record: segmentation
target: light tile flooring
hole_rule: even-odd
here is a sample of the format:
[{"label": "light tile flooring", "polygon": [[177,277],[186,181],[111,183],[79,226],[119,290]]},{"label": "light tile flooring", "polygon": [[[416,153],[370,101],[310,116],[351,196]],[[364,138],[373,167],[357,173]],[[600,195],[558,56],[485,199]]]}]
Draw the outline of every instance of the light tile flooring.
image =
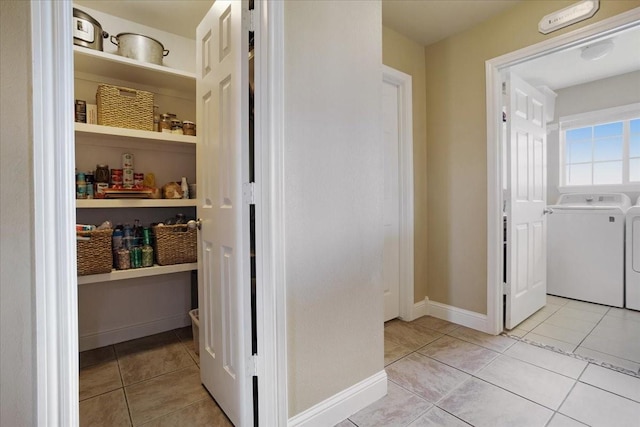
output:
[{"label": "light tile flooring", "polygon": [[507,333],[533,342],[545,344],[567,352],[604,362],[640,374],[640,312],[611,307],[552,296],[548,296],[546,306]]},{"label": "light tile flooring", "polygon": [[[389,380],[387,396],[342,422],[338,427],[369,426],[470,426],[593,426],[638,427],[640,418],[640,377],[605,368],[582,357],[597,359],[637,372],[639,367],[640,313],[549,297],[547,305],[509,333],[515,337],[488,335],[432,317],[423,317],[412,322],[392,321],[385,324],[385,365]],[[231,426],[229,421],[200,383],[198,359],[194,352],[190,327],[80,353],[80,426]],[[530,339],[577,355],[563,354],[526,342]]]},{"label": "light tile flooring", "polygon": [[197,357],[194,352],[191,328],[188,327],[80,353],[80,426],[108,427],[131,426],[160,427],[187,426],[228,426],[232,425],[201,384]]},{"label": "light tile flooring", "polygon": [[[396,320],[385,323],[385,364],[388,377],[388,395],[340,423],[335,427],[372,426],[448,427],[465,426],[515,427],[524,426],[558,427],[567,426],[639,427],[640,423],[640,376],[609,369],[575,355],[558,352],[515,338],[504,336],[492,336],[428,316],[408,323]],[[561,331],[553,339],[573,346],[563,346],[565,350],[581,353],[581,346],[591,357],[616,352],[615,358],[634,358],[633,346],[640,342],[640,318],[637,313],[607,308],[596,309],[572,301],[550,297],[544,314],[536,313],[518,333],[526,337],[535,330],[532,340],[552,334],[554,323],[539,328],[545,321],[556,315],[551,321],[566,329],[583,327],[582,337]],[[617,340],[622,334],[622,329],[628,332],[627,339],[634,342],[629,353],[622,352],[626,347]],[[608,340],[609,347],[599,346],[600,337]],[[580,321],[594,323],[589,330]]]}]

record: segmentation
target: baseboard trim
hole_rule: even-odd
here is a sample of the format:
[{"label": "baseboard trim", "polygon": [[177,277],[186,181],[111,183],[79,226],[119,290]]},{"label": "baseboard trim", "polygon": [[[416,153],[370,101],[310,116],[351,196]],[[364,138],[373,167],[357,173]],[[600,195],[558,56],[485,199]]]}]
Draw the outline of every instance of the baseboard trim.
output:
[{"label": "baseboard trim", "polygon": [[488,319],[486,314],[482,314],[475,312],[444,304],[433,301],[428,301],[428,314],[434,317],[484,332],[488,332]]},{"label": "baseboard trim", "polygon": [[89,334],[79,337],[79,351],[89,350],[105,346],[162,332],[191,325],[189,315],[178,315],[176,316],[155,320],[155,321],[129,325],[125,327]]},{"label": "baseboard trim", "polygon": [[387,394],[387,375],[384,369],[370,377],[348,388],[293,417],[288,420],[288,427],[321,427],[332,426],[344,420],[350,416],[373,403]]},{"label": "baseboard trim", "polygon": [[428,297],[425,297],[424,300],[414,303],[410,310],[409,317],[400,316],[400,320],[401,319],[408,322],[429,314],[429,301]]}]

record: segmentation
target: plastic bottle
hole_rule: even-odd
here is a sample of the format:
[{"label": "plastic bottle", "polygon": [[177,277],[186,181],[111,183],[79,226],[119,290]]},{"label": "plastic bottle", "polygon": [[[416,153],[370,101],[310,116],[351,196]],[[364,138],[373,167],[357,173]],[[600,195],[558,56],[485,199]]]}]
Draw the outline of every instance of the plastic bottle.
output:
[{"label": "plastic bottle", "polygon": [[153,266],[154,257],[153,250],[151,245],[150,232],[149,228],[144,227],[143,231],[143,235],[142,258],[142,267],[149,267]]},{"label": "plastic bottle", "polygon": [[183,199],[189,199],[189,189],[186,177],[182,177],[181,182],[181,188],[183,193],[182,196]]}]

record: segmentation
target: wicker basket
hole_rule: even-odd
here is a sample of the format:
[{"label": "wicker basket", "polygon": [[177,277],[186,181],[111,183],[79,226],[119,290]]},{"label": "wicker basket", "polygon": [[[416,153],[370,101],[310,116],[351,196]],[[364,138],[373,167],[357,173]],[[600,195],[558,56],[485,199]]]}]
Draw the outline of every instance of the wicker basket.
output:
[{"label": "wicker basket", "polygon": [[153,131],[153,93],[124,87],[113,86],[99,83],[96,96],[97,104],[97,121],[99,125]]},{"label": "wicker basket", "polygon": [[111,273],[113,263],[112,246],[112,229],[106,230],[101,230],[76,232],[78,236],[91,238],[88,240],[77,240],[77,272],[79,276],[94,274]]},{"label": "wicker basket", "polygon": [[168,265],[184,263],[191,263],[197,261],[197,229],[180,224],[181,225],[159,226],[154,227],[156,259],[159,265]]}]

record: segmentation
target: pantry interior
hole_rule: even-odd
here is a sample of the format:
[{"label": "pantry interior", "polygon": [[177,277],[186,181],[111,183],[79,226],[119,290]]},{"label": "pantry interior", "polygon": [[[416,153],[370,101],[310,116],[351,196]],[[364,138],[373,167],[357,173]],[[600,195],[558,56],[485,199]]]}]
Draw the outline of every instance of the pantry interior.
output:
[{"label": "pantry interior", "polygon": [[[79,351],[87,350],[189,325],[188,311],[197,305],[195,294],[197,262],[125,270],[115,270],[110,273],[82,276],[78,278],[78,305]],[[196,121],[195,28],[191,28],[192,38],[137,23],[134,17],[121,18],[98,10],[99,2],[76,2],[73,6],[92,16],[110,36],[125,32],[143,34],[160,41],[170,53],[163,59],[163,65],[144,63],[117,55],[117,46],[105,37],[102,52],[74,45],[74,97],[95,105],[98,83],[153,92],[153,104],[158,106],[160,112],[169,112],[184,120]],[[135,172],[155,175],[156,187],[186,178],[189,183],[196,183],[196,136],[180,135],[79,123],[75,123],[76,171],[91,171],[99,164],[106,164],[112,169],[122,168],[122,155],[127,152],[133,155]],[[107,220],[115,224],[133,224],[136,219],[144,226],[164,221],[181,213],[188,218],[196,218],[196,199],[123,199],[77,200],[76,223],[97,225]]]}]

